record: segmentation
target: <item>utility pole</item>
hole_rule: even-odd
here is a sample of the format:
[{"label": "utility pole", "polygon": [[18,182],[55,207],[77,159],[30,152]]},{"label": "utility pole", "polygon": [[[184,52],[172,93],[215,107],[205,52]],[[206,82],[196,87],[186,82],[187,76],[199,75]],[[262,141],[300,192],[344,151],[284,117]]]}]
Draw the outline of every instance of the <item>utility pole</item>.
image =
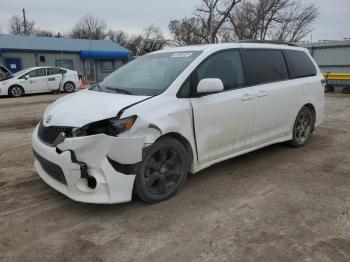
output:
[{"label": "utility pole", "polygon": [[209,35],[210,43],[213,43],[213,0],[210,0],[210,5],[209,20],[209,31],[210,37]]},{"label": "utility pole", "polygon": [[23,8],[22,12],[23,10],[23,23],[24,31],[24,35],[27,35],[27,26],[25,13],[25,9]]}]

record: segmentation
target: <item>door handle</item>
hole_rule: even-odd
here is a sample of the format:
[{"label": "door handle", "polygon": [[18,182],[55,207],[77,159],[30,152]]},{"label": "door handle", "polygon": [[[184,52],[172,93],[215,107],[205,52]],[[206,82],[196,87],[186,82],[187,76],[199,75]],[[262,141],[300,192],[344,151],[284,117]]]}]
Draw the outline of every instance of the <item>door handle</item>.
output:
[{"label": "door handle", "polygon": [[260,98],[263,97],[267,96],[269,94],[264,90],[260,90],[262,91],[259,91],[257,96]]},{"label": "door handle", "polygon": [[241,101],[249,101],[253,99],[253,96],[248,94],[245,94],[241,96]]}]

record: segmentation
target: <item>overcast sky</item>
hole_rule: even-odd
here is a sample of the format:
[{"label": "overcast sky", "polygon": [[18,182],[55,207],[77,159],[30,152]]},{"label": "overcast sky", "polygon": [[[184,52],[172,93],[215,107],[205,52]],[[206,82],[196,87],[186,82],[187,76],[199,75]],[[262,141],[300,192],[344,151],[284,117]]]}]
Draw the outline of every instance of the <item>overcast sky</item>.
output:
[{"label": "overcast sky", "polygon": [[[191,15],[198,4],[199,0],[101,0],[97,1],[85,0],[10,0],[0,6],[0,25],[2,33],[6,33],[8,29],[8,20],[12,15],[21,13],[22,8],[26,9],[28,18],[36,22],[36,27],[49,30],[67,32],[79,18],[85,14],[92,14],[104,19],[110,28],[118,30],[122,30],[132,33],[140,33],[144,27],[151,24],[159,26],[167,36],[167,26],[170,20]],[[306,3],[314,3],[320,8],[321,14],[313,26],[314,30],[312,34],[313,41],[317,41],[323,39],[337,39],[350,38],[350,0],[302,0]],[[312,35],[310,35],[304,40],[310,40]]]}]

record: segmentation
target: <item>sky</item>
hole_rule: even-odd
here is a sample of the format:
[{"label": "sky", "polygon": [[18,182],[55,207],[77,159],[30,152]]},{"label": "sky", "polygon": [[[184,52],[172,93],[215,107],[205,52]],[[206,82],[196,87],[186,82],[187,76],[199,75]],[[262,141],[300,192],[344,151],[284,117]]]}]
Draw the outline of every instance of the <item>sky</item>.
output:
[{"label": "sky", "polygon": [[[78,19],[85,14],[90,14],[104,19],[110,28],[116,30],[123,30],[131,34],[141,33],[144,28],[149,25],[155,25],[160,27],[167,37],[167,27],[170,20],[180,18],[191,15],[198,4],[200,0],[101,0],[97,1],[85,0],[14,0],[7,1],[4,5],[5,0],[1,0],[3,3],[0,9],[0,29],[3,33],[7,33],[8,29],[8,21],[13,14],[21,14],[22,7],[26,9],[27,16],[30,20],[34,20],[37,28],[45,29],[57,32],[59,31],[67,33]],[[350,0],[301,0],[305,3],[315,3],[320,9],[321,13],[319,17],[312,26],[315,30],[303,40],[309,41],[328,40],[340,40],[344,38],[350,38]]]}]

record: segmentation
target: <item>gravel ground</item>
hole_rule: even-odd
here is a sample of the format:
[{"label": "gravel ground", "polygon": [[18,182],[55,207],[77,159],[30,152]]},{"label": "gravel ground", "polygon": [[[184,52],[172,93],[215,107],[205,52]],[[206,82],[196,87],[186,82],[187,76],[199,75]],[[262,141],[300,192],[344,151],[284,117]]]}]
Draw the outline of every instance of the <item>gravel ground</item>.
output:
[{"label": "gravel ground", "polygon": [[350,95],[328,94],[325,121],[315,132],[311,142],[304,148],[294,149],[282,144],[269,147],[213,166],[195,175],[190,175],[182,191],[169,201],[153,205],[146,204],[136,199],[129,203],[118,205],[96,205],[76,203],[55,191],[38,178],[34,169],[31,148],[31,133],[34,126],[39,120],[45,107],[60,96],[48,94],[14,99],[0,98],[0,261],[196,261],[318,261],[350,261]]}]

